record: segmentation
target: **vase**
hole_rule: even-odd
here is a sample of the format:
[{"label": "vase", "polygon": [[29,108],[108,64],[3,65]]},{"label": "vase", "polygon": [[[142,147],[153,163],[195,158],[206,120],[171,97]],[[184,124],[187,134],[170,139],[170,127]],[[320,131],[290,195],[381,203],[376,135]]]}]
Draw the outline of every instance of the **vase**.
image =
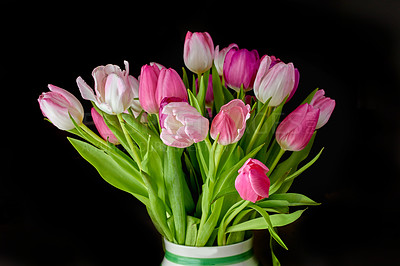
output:
[{"label": "vase", "polygon": [[242,242],[234,244],[223,246],[196,247],[180,245],[172,243],[164,239],[165,249],[165,254],[161,266],[192,265],[223,265],[246,266],[254,266],[258,264],[253,254],[253,236],[251,238]]}]

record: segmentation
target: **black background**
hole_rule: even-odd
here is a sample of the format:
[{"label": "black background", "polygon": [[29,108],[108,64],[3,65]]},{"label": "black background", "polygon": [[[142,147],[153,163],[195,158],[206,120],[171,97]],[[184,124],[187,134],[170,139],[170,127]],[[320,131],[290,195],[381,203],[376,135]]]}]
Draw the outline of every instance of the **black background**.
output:
[{"label": "black background", "polygon": [[[400,94],[400,5],[398,1],[295,1],[231,2],[217,5],[211,1],[180,5],[132,2],[63,2],[5,5],[2,13],[2,145],[4,154],[0,182],[0,265],[137,265],[144,261],[149,265],[159,265],[163,255],[160,238],[147,216],[145,208],[131,196],[112,187],[102,180],[95,170],[75,152],[66,139],[68,134],[57,129],[43,119],[36,99],[49,83],[68,90],[80,98],[75,79],[80,75],[92,85],[91,72],[94,67],[111,63],[123,66],[123,59],[130,62],[131,74],[138,77],[141,66],[152,61],[180,70],[183,65],[183,43],[187,31],[208,31],[216,44],[225,47],[234,42],[242,48],[257,49],[260,55],[274,55],[286,62],[293,62],[300,72],[300,84],[295,96],[285,108],[285,113],[293,110],[309,92],[318,87],[326,91],[326,95],[336,100],[336,108],[329,122],[319,131],[312,151],[314,155],[324,146],[324,152],[316,164],[297,179],[291,190],[306,195],[323,204],[309,209],[294,224],[279,229],[280,235],[289,248],[288,252],[277,247],[277,256],[284,265],[399,265],[399,225],[400,133],[398,101]],[[256,249],[258,260],[270,266],[267,232],[256,232]],[[90,103],[84,102],[85,110],[89,113]]]}]

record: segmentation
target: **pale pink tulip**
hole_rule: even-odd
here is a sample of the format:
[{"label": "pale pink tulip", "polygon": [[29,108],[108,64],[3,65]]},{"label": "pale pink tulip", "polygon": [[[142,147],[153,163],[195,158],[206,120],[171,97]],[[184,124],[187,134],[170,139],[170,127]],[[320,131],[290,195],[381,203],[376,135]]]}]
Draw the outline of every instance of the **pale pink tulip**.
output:
[{"label": "pale pink tulip", "polygon": [[314,131],[315,131],[319,116],[320,110],[306,103],[301,105],[292,112],[281,122],[277,128],[276,133],[276,139],[278,143],[283,150],[298,151],[304,149],[307,145],[312,136]]},{"label": "pale pink tulip", "polygon": [[214,55],[214,45],[211,36],[206,32],[202,33],[198,32],[191,33],[193,32],[188,31],[185,39],[184,48],[184,62],[187,68],[194,73],[201,74],[205,72],[211,68],[213,63]]},{"label": "pale pink tulip", "polygon": [[227,47],[223,48],[220,52],[219,47],[219,45],[216,46],[214,54],[214,60],[215,68],[216,68],[219,75],[220,76],[224,75],[223,74],[223,68],[225,57],[227,53],[230,49],[234,48],[238,49],[238,45],[233,43],[234,44],[231,44]]},{"label": "pale pink tulip", "polygon": [[38,100],[42,114],[46,117],[58,128],[62,130],[71,130],[75,128],[75,127],[70,117],[71,116],[78,125],[82,124],[83,119],[84,115],[84,110],[80,102],[74,95],[67,91],[63,89],[53,85],[48,84],[48,88],[50,89],[50,92],[43,93],[39,96]]},{"label": "pale pink tulip", "polygon": [[160,124],[162,128],[160,136],[165,145],[181,148],[188,147],[194,143],[202,141],[207,137],[209,125],[208,120],[204,117],[193,107],[186,102],[170,102],[162,108],[160,113],[164,115]]},{"label": "pale pink tulip", "polygon": [[[257,73],[254,84],[254,93],[258,100],[264,103],[270,98],[269,106],[277,106],[282,103],[286,96],[290,95],[295,85],[295,70],[293,64],[291,63],[286,64],[282,62],[276,62],[277,60],[273,61],[269,56],[265,55],[261,60],[260,66]],[[270,64],[274,64],[272,68]]]},{"label": "pale pink tulip", "polygon": [[213,120],[211,125],[210,134],[211,138],[216,139],[219,133],[218,143],[222,145],[226,145],[234,143],[240,140],[243,135],[246,128],[246,122],[250,115],[250,105],[245,105],[242,100],[238,99],[234,99],[220,108],[220,110]]},{"label": "pale pink tulip", "polygon": [[269,170],[263,163],[255,159],[249,158],[239,170],[238,172],[239,174],[235,181],[235,187],[239,194],[242,199],[250,201],[254,203],[259,200],[270,197],[269,196],[270,181],[267,175],[267,173]]},{"label": "pale pink tulip", "polygon": [[134,100],[133,91],[132,76],[129,76],[129,63],[124,60],[125,70],[123,71],[116,65],[109,64],[105,66],[101,66],[97,67],[93,70],[92,75],[95,81],[95,87],[94,91],[81,77],[77,77],[77,84],[83,98],[94,102],[100,109],[108,114],[114,115],[122,113],[132,105]]},{"label": "pale pink tulip", "polygon": [[254,81],[259,65],[259,53],[255,50],[249,51],[246,49],[240,49],[233,47],[226,54],[223,66],[223,75],[227,86],[238,92],[243,84],[244,91],[248,91],[252,89]]},{"label": "pale pink tulip", "polygon": [[99,114],[94,107],[92,107],[91,112],[92,118],[97,130],[103,139],[117,145],[119,142],[118,140],[112,132],[107,126],[102,115]]},{"label": "pale pink tulip", "polygon": [[318,90],[315,94],[313,98],[310,103],[314,108],[318,108],[320,110],[320,114],[316,128],[317,129],[318,129],[325,125],[328,121],[335,107],[335,100],[332,99],[324,96],[325,92],[324,90]]}]

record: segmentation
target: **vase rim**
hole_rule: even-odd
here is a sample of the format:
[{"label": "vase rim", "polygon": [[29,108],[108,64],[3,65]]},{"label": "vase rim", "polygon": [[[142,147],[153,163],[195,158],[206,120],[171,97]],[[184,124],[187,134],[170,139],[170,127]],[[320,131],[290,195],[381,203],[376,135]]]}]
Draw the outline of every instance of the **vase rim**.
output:
[{"label": "vase rim", "polygon": [[250,238],[241,242],[228,245],[220,246],[205,246],[201,247],[180,245],[171,242],[164,238],[165,248],[167,251],[177,255],[187,256],[188,252],[192,254],[193,256],[198,257],[209,256],[211,255],[217,257],[222,257],[231,256],[243,253],[248,251],[252,249],[253,245],[253,235]]}]

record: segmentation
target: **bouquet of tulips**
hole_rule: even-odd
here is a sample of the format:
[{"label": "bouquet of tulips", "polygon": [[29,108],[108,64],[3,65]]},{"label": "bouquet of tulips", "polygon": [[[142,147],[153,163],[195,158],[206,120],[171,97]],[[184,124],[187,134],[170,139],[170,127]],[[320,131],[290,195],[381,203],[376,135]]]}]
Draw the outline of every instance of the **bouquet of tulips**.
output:
[{"label": "bouquet of tulips", "polygon": [[[335,101],[325,96],[323,90],[313,90],[302,104],[283,118],[281,114],[286,102],[295,94],[299,81],[299,72],[292,63],[285,63],[273,56],[264,55],[260,60],[257,50],[239,49],[238,45],[232,44],[223,49],[215,47],[209,33],[188,32],[185,39],[183,56],[185,65],[194,74],[189,76],[183,67],[182,78],[175,70],[156,63],[144,64],[138,79],[129,74],[129,64],[125,61],[125,71],[114,65],[99,66],[93,70],[94,90],[80,76],[76,79],[82,98],[92,101],[91,115],[99,135],[83,124],[84,110],[79,100],[67,91],[56,86],[49,85],[50,92],[43,93],[38,99],[43,115],[58,128],[78,136],[82,139],[67,138],[83,158],[95,167],[103,179],[112,185],[131,194],[145,205],[149,215],[159,233],[171,242],[189,246],[201,246],[224,245],[244,241],[252,230],[267,229],[271,237],[271,251],[274,264],[279,263],[272,250],[273,240],[287,248],[275,228],[292,223],[301,216],[305,209],[289,212],[289,207],[319,204],[305,196],[287,192],[295,179],[318,159],[322,150],[307,161],[317,130],[327,122],[335,106]],[[280,160],[286,152],[285,160]]]}]

